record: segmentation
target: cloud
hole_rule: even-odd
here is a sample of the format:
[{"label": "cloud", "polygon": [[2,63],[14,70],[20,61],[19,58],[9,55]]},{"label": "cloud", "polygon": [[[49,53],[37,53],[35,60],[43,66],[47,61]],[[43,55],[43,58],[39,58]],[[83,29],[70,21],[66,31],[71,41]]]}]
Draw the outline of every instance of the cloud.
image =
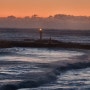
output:
[{"label": "cloud", "polygon": [[90,17],[84,16],[75,16],[69,15],[59,14],[55,14],[57,15],[47,17],[45,18],[37,16],[39,15],[34,15],[31,17],[27,16],[23,18],[19,18],[14,16],[10,16],[2,18],[1,16],[0,21],[0,27],[3,28],[40,28],[40,27],[44,28],[53,29],[66,29],[79,30],[77,29],[82,30],[90,30]]}]

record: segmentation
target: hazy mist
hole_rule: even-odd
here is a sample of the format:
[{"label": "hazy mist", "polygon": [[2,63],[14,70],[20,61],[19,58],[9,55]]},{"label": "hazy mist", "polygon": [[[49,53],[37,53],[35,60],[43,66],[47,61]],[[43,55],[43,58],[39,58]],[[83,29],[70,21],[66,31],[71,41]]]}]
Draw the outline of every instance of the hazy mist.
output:
[{"label": "hazy mist", "polygon": [[90,17],[84,16],[75,16],[69,15],[59,14],[55,14],[57,15],[46,17],[47,18],[36,16],[38,15],[34,15],[31,17],[27,16],[23,18],[15,17],[16,16],[1,17],[0,20],[0,28],[40,28],[55,29],[66,29],[79,30],[77,29],[82,30],[90,30]]}]

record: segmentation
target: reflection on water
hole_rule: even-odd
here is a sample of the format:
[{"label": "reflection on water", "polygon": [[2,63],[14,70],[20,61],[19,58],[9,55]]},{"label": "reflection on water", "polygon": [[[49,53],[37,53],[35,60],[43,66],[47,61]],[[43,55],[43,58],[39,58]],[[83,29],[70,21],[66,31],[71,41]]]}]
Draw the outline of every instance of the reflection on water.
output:
[{"label": "reflection on water", "polygon": [[47,63],[55,61],[64,60],[71,60],[69,59],[75,56],[79,56],[84,54],[84,53],[76,51],[68,50],[58,50],[58,47],[57,49],[53,49],[43,48],[44,49],[40,48],[10,48],[12,49],[8,48],[10,49],[4,49],[0,51],[1,55],[0,53],[0,60],[2,60],[7,61],[5,60],[10,61],[21,61],[36,62]]},{"label": "reflection on water", "polygon": [[[56,49],[40,48],[9,48],[5,49],[0,49],[0,61],[21,61],[21,62],[23,63],[21,64],[14,64],[14,62],[12,64],[8,65],[9,63],[8,64],[6,63],[0,67],[0,72],[1,74],[0,77],[1,80],[3,76],[4,77],[4,79],[6,74],[9,75],[17,75],[26,73],[35,72],[43,72],[44,70],[43,68],[39,67],[35,64],[31,64],[32,62],[39,63],[50,63],[56,61],[65,60],[69,60],[73,58],[74,57],[83,55],[84,53],[76,51],[68,50],[63,50],[63,49],[61,50],[56,48]],[[28,62],[30,62],[26,64],[22,62],[22,61]],[[4,74],[5,74],[5,75],[1,75]]]},{"label": "reflection on water", "polygon": [[[0,49],[0,54],[1,52],[0,57],[0,61],[24,61],[29,62],[44,63],[50,63],[55,61],[66,60],[70,60],[75,57],[78,56],[80,56],[84,54],[83,52],[74,51],[70,50],[65,50],[61,49],[63,50],[56,48],[57,49],[42,48],[9,48],[5,49]],[[40,70],[42,69],[33,64],[16,64],[14,65],[8,65],[0,67],[0,72],[2,73],[9,74],[13,74],[15,75],[24,73],[29,72],[34,72],[32,71],[37,72],[41,72],[44,70]]]},{"label": "reflection on water", "polygon": [[52,83],[50,87],[55,88],[55,87],[60,88],[76,88],[78,90],[84,90],[82,89],[86,90],[88,90],[84,88],[89,88],[90,90],[90,68],[85,68],[87,69],[83,69],[77,70],[67,71],[67,72],[59,76],[58,77],[57,81],[53,84]]},{"label": "reflection on water", "polygon": [[61,74],[63,75],[58,76],[58,78],[56,82],[42,86],[37,88],[29,89],[20,89],[23,90],[90,90],[90,68],[86,68],[86,69],[75,70],[67,71],[68,72]]},{"label": "reflection on water", "polygon": [[20,64],[22,65],[17,64],[19,65],[14,65],[4,66],[0,68],[0,73],[2,73],[3,75],[3,73],[11,75],[17,75],[25,73],[29,72],[27,73],[32,72],[42,72],[42,70],[38,67],[34,65],[30,64],[31,65],[27,64],[26,65],[24,64]]},{"label": "reflection on water", "polygon": [[[48,67],[40,67],[40,65],[41,65],[48,64],[46,63],[52,64],[52,62],[67,60],[73,60],[79,58],[80,58],[81,61],[82,56],[86,55],[85,59],[88,55],[87,54],[88,51],[78,50],[72,50],[68,49],[66,50],[57,48],[51,49],[53,48],[7,48],[5,49],[0,49],[0,85],[12,82],[14,82],[22,80],[30,79],[31,78],[27,75],[30,75],[32,72],[33,76],[35,73],[40,73],[38,74],[44,73],[52,68]],[[58,77],[57,81],[49,84],[49,85],[42,86],[38,88],[30,89],[28,90],[54,90],[60,88],[80,88],[85,86],[89,87],[90,83],[90,76],[89,78],[90,73],[90,69],[84,69],[80,70],[74,71],[69,71],[59,76]],[[21,63],[16,63],[15,61],[19,62]],[[10,63],[11,62],[13,63]]]},{"label": "reflection on water", "polygon": [[57,83],[61,84],[63,82],[64,85],[69,87],[73,86],[71,87],[85,87],[90,86],[90,68],[85,68],[87,69],[74,70],[66,72],[65,74],[58,77],[59,78],[57,82]]}]

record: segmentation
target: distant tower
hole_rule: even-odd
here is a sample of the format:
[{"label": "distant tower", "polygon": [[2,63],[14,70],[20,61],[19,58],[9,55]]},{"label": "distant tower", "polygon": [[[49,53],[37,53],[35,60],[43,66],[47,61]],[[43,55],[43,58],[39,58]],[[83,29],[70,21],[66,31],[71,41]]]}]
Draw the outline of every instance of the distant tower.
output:
[{"label": "distant tower", "polygon": [[42,29],[40,27],[39,31],[40,35],[40,40],[42,40]]}]

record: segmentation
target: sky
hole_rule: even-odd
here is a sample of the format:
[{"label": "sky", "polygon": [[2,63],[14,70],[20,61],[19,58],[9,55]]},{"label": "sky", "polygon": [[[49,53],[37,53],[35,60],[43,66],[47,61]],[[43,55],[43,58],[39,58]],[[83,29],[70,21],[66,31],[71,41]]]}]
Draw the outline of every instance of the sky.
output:
[{"label": "sky", "polygon": [[79,16],[90,16],[90,0],[0,0],[0,17],[4,17],[12,15],[17,16],[15,17],[20,17],[31,16],[35,14],[36,14],[42,17],[46,17],[50,15],[61,14],[65,14]]}]

